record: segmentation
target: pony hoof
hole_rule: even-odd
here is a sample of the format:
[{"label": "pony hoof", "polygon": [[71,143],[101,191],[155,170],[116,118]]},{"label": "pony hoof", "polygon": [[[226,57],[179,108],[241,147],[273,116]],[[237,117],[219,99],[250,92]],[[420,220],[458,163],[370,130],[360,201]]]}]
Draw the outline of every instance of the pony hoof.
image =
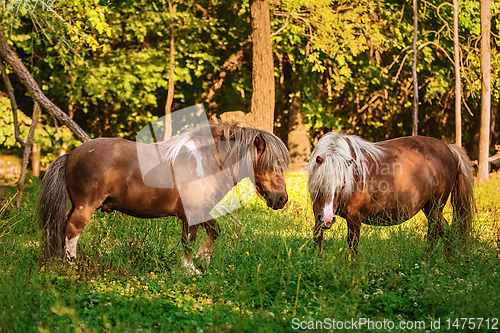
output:
[{"label": "pony hoof", "polygon": [[195,268],[193,268],[189,270],[190,275],[194,275],[193,276],[195,275],[200,276],[202,275],[201,271]]},{"label": "pony hoof", "polygon": [[201,271],[195,268],[195,267],[192,263],[190,264],[185,264],[184,266],[187,271],[187,273],[193,276],[194,275],[198,275],[198,276],[202,275]]},{"label": "pony hoof", "polygon": [[70,256],[66,256],[65,260],[67,264],[71,266],[75,265],[75,257],[71,256],[70,258]]}]

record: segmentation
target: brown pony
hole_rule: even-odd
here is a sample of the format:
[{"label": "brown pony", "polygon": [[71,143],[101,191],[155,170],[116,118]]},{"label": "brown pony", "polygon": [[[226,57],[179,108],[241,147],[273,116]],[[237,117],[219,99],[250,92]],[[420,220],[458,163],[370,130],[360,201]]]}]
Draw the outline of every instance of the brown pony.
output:
[{"label": "brown pony", "polygon": [[[166,161],[143,177],[138,156],[140,148],[149,148],[143,144],[115,138],[100,138],[89,141],[76,148],[72,153],[61,156],[50,165],[43,179],[41,192],[39,196],[38,213],[40,224],[43,230],[43,255],[45,259],[67,255],[70,260],[76,256],[76,244],[81,233],[96,209],[108,212],[115,210],[140,218],[154,218],[170,216],[177,216],[183,221],[182,240],[184,247],[184,265],[194,274],[201,273],[194,267],[191,255],[191,246],[196,240],[198,224],[190,223],[187,211],[194,214],[203,215],[207,238],[197,253],[207,268],[214,244],[220,229],[215,219],[206,215],[236,183],[248,175],[242,168],[230,168],[229,178],[219,179],[217,183],[209,179],[205,182],[193,181],[182,187],[182,201],[180,192],[181,179],[196,178],[196,173],[217,169],[222,171],[224,162],[221,158],[226,142],[240,143],[246,147],[254,177],[253,181],[259,194],[264,197],[268,206],[274,209],[282,209],[288,199],[283,173],[288,168],[290,161],[288,149],[276,136],[268,132],[227,123],[211,123],[211,134],[208,138],[206,129],[195,128],[187,131],[173,139],[159,144],[158,152],[162,153]],[[212,156],[212,165],[203,164],[203,171],[189,158],[176,158],[181,155],[193,157],[188,148],[194,141],[199,148],[207,138],[215,144],[217,156]],[[162,174],[174,174],[172,188],[161,188]],[[68,192],[72,206],[71,211],[67,215],[67,196]],[[231,152],[226,151],[224,156],[230,156]],[[179,172],[173,173],[174,168]],[[154,170],[155,177],[151,177]]]},{"label": "brown pony", "polygon": [[431,250],[437,237],[443,235],[443,228],[447,224],[442,212],[451,192],[451,200],[454,211],[453,221],[460,223],[460,232],[464,242],[468,242],[475,205],[473,194],[473,179],[471,162],[462,148],[433,138],[418,136],[398,138],[377,143],[372,143],[352,135],[344,135],[333,132],[325,135],[320,139],[311,156],[307,169],[309,190],[315,218],[314,238],[322,253],[323,230],[331,228],[337,214],[346,219],[348,228],[348,244],[351,251],[356,255],[359,238],[361,223],[386,226],[397,225],[413,217],[419,210],[423,210],[428,220],[428,239],[430,243],[428,250]]}]

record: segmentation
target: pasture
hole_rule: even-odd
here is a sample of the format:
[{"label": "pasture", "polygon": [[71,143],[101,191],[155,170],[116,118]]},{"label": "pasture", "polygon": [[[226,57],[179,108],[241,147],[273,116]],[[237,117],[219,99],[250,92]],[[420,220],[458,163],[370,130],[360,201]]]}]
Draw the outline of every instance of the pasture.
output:
[{"label": "pasture", "polygon": [[[292,173],[287,176],[289,202],[283,210],[271,211],[259,197],[234,213],[241,226],[230,216],[219,217],[222,232],[216,243],[209,270],[201,276],[188,276],[182,268],[181,222],[175,218],[137,219],[118,213],[95,213],[78,242],[78,257],[73,268],[55,261],[39,269],[40,231],[34,219],[36,200],[40,185],[39,179],[28,178],[22,209],[15,209],[11,200],[16,191],[9,187],[0,198],[0,332],[148,332],[152,331],[177,332],[284,332],[293,330],[293,321],[322,321],[326,318],[348,321],[364,318],[374,321],[424,321],[428,332],[430,321],[440,319],[441,330],[447,330],[448,318],[452,331],[462,327],[462,321],[454,322],[458,318],[489,318],[490,329],[493,323],[492,319],[500,317],[500,178],[494,177],[487,183],[475,188],[478,212],[473,225],[474,238],[470,250],[454,240],[452,227],[447,232],[450,251],[445,251],[445,243],[441,239],[432,253],[426,253],[427,221],[421,212],[407,223],[391,227],[362,226],[358,258],[351,258],[347,252],[345,220],[340,219],[325,235],[324,246],[325,254],[319,259],[312,238],[313,216],[308,200],[305,173]],[[200,228],[197,247],[203,242],[205,232]],[[451,221],[451,207],[447,205],[444,216]],[[484,320],[480,331],[487,330]]]}]

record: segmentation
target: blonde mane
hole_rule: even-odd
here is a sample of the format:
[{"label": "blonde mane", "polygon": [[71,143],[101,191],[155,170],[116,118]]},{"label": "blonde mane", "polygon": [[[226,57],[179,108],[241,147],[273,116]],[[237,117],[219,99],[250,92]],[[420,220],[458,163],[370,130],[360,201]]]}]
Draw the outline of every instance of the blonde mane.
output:
[{"label": "blonde mane", "polygon": [[[366,185],[366,179],[370,172],[368,165],[368,158],[376,162],[384,155],[383,149],[376,143],[369,142],[357,136],[351,135],[346,135],[335,132],[331,132],[324,135],[319,141],[311,155],[307,168],[309,190],[312,202],[315,202],[319,197],[328,200],[332,198],[338,186],[343,184],[344,188],[340,195],[340,200],[344,202],[349,199],[355,189],[355,176],[357,176],[364,189]],[[322,157],[323,161],[320,165],[316,161],[318,157]]]}]

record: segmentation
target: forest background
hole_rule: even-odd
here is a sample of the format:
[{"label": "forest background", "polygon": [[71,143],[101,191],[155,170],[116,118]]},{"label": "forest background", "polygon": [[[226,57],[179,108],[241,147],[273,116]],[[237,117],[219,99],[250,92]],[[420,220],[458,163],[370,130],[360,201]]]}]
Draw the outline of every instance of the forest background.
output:
[{"label": "forest background", "polygon": [[[210,118],[232,111],[250,112],[252,96],[252,53],[250,1],[160,1],[62,0],[50,2],[52,11],[29,10],[23,2],[3,2],[1,23],[9,45],[27,68],[45,95],[65,112],[92,138],[106,136],[134,139],[138,131],[148,123],[164,115],[170,74],[172,35],[174,39],[174,90],[172,111],[203,102]],[[274,132],[288,145],[296,163],[306,162],[311,147],[326,131],[341,130],[375,141],[412,134],[412,69],[413,9],[411,1],[342,1],[285,0],[270,2],[270,18],[275,87]],[[449,2],[419,1],[418,20],[419,134],[455,141],[455,85],[453,55],[453,7]],[[480,20],[479,1],[463,0],[459,7],[459,32],[462,90],[462,123],[463,143],[472,159],[477,159],[480,123],[481,88],[480,73]],[[70,150],[80,143],[71,132],[46,113],[42,113],[35,135],[34,160],[44,166],[62,151]],[[491,71],[492,94],[490,150],[500,142],[499,81],[500,45],[498,16],[500,1],[491,1]],[[4,83],[0,81],[0,154],[22,155],[21,145],[15,141],[11,106]],[[19,109],[21,137],[26,138],[33,110],[33,101],[18,76],[7,66]]]}]

